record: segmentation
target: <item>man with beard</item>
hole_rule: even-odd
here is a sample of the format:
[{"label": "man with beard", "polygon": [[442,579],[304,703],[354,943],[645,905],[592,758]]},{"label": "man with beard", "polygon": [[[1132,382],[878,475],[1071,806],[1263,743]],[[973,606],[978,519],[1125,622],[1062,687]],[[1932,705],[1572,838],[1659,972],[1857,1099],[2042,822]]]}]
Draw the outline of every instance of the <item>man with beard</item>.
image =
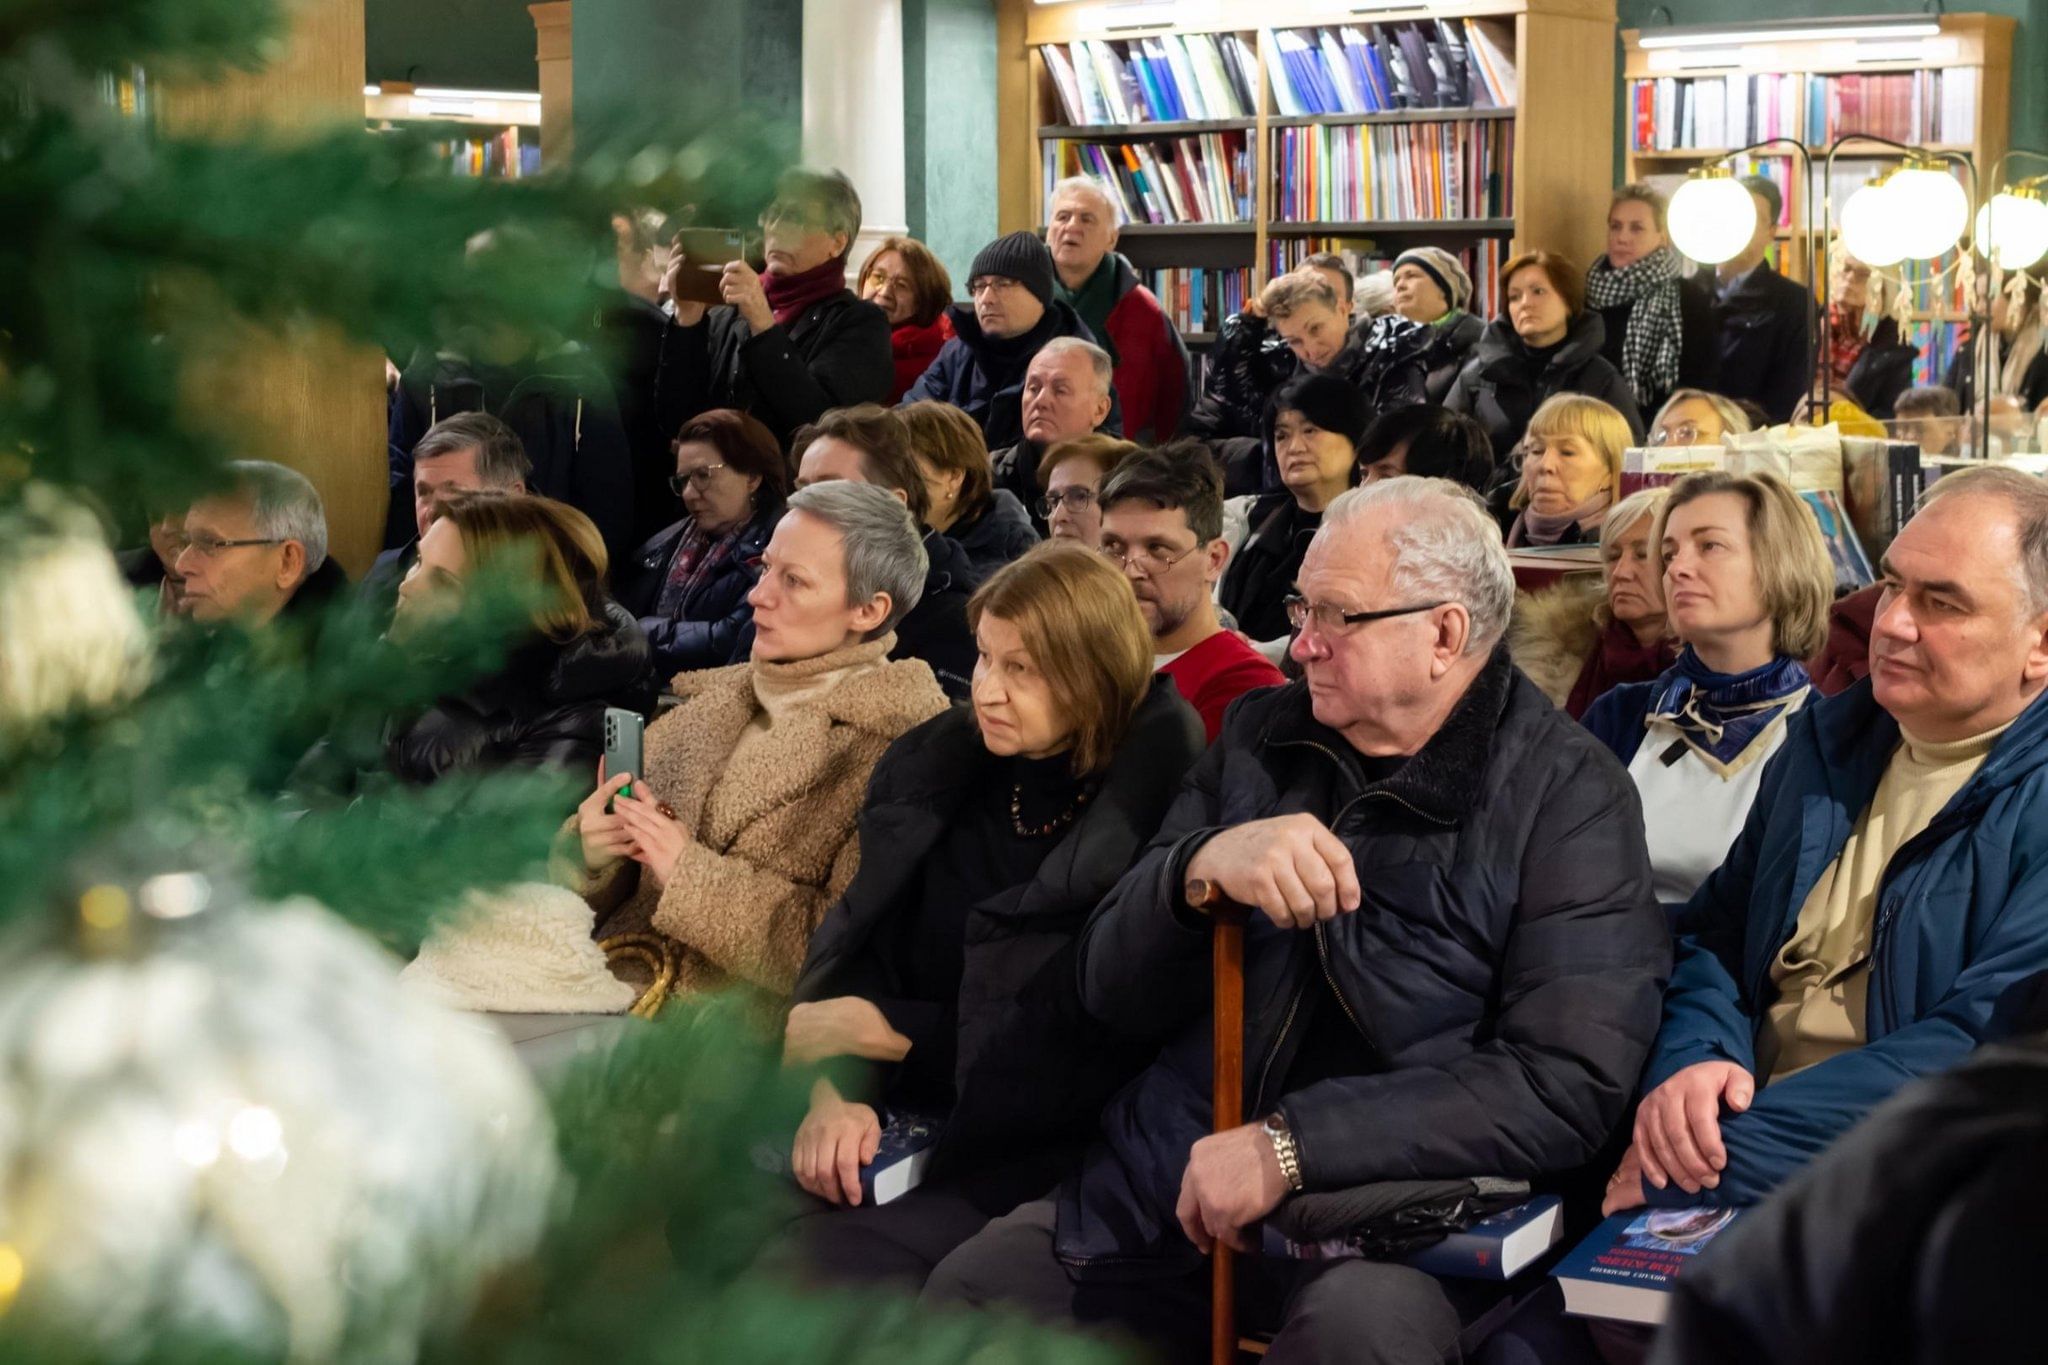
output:
[{"label": "man with beard", "polygon": [[1238,633],[1222,628],[1212,594],[1230,553],[1223,535],[1223,477],[1220,469],[1199,441],[1185,440],[1139,455],[1112,472],[1101,491],[1100,549],[1127,574],[1155,642],[1156,663],[1201,715],[1209,740],[1216,740],[1229,704],[1247,691],[1282,684],[1285,677]]}]

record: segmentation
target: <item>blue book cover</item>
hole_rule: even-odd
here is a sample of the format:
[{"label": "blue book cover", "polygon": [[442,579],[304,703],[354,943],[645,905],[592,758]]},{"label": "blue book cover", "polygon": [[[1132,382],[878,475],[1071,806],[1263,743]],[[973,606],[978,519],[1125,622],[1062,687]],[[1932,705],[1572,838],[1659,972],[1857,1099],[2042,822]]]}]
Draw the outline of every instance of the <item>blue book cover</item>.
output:
[{"label": "blue book cover", "polygon": [[1343,51],[1358,87],[1363,92],[1366,104],[1365,113],[1385,112],[1386,104],[1384,94],[1371,68],[1369,57],[1370,45],[1356,28],[1347,27],[1340,32]]},{"label": "blue book cover", "polygon": [[[862,1203],[871,1205],[892,1202],[920,1184],[944,1128],[943,1120],[913,1113],[884,1110],[879,1114],[883,1127],[875,1157],[861,1168]],[[751,1154],[755,1167],[770,1175],[789,1176],[791,1152],[787,1147],[763,1144],[754,1148]]]},{"label": "blue book cover", "polygon": [[1740,1210],[1700,1207],[1674,1210],[1635,1210],[1611,1216],[1560,1261],[1553,1273],[1563,1292],[1567,1314],[1648,1324],[1660,1323],[1666,1314],[1670,1289],[1679,1276],[1738,1216]]},{"label": "blue book cover", "polygon": [[[1536,1261],[1563,1237],[1562,1200],[1555,1195],[1540,1195],[1471,1224],[1469,1228],[1452,1233],[1434,1245],[1403,1259],[1402,1263],[1437,1277],[1507,1281]],[[1361,1258],[1362,1252],[1354,1242],[1341,1238],[1304,1244],[1287,1239],[1269,1227],[1262,1233],[1262,1251],[1269,1256],[1306,1260]]]}]

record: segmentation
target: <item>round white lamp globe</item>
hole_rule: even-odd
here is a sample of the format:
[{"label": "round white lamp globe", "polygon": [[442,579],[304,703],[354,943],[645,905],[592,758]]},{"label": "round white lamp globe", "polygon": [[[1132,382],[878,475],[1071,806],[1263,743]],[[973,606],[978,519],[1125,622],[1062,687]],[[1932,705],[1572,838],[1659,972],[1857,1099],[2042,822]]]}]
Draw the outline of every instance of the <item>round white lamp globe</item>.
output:
[{"label": "round white lamp globe", "polygon": [[1920,260],[1939,256],[1953,248],[1970,222],[1968,195],[1961,184],[1942,168],[1909,166],[1893,175],[1884,188],[1906,256]]},{"label": "round white lamp globe", "polygon": [[1703,264],[1718,264],[1739,255],[1751,240],[1758,226],[1757,201],[1740,181],[1726,177],[1690,179],[1678,188],[1670,203],[1667,218],[1673,243],[1685,257]]},{"label": "round white lamp globe", "polygon": [[1890,200],[1885,184],[1868,183],[1853,192],[1843,206],[1838,219],[1842,244],[1859,260],[1873,268],[1895,265],[1908,254],[1898,226],[1898,210]]},{"label": "round white lamp globe", "polygon": [[1994,196],[1977,214],[1975,229],[1977,242],[1981,250],[1994,258],[1999,268],[2008,271],[2026,269],[2048,254],[2048,204],[2030,194],[2022,195],[2007,191]]}]

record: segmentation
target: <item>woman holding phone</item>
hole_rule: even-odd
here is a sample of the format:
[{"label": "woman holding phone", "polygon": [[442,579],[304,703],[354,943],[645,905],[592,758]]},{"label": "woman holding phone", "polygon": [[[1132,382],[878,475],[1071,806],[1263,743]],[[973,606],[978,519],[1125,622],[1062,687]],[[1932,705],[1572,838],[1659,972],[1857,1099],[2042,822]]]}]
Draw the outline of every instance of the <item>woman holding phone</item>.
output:
[{"label": "woman holding phone", "polygon": [[576,814],[585,871],[584,892],[604,936],[652,930],[676,942],[681,960],[673,990],[684,994],[744,982],[775,998],[789,993],[819,919],[852,881],[861,854],[855,822],[871,771],[893,739],[946,707],[946,698],[923,661],[890,661],[897,623],[918,602],[927,572],[921,533],[901,501],[881,488],[839,480],[795,492],[761,555],[761,574],[748,595],[756,631],[748,663],[681,674],[672,682],[683,703],[646,728],[644,773],[604,773]]}]

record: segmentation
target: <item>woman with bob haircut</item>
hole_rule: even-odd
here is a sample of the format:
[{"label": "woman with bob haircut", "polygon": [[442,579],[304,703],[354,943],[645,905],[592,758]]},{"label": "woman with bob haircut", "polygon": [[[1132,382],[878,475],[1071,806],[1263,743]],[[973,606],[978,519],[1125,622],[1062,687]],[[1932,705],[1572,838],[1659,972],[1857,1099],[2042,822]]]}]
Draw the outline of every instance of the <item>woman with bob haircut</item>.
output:
[{"label": "woman with bob haircut", "polygon": [[857,290],[859,297],[880,307],[890,323],[894,377],[888,404],[894,406],[925,371],[953,333],[947,311],[952,302],[952,283],[944,266],[925,244],[906,236],[888,236],[873,249],[860,268]]},{"label": "woman with bob haircut", "polygon": [[975,583],[1029,550],[1040,539],[1023,504],[1011,491],[995,488],[990,457],[981,428],[967,413],[951,404],[923,399],[897,410],[928,494],[927,527],[956,541],[966,553]]},{"label": "woman with bob haircut", "polygon": [[1652,682],[1626,684],[1607,693],[1588,710],[1583,721],[1627,766],[1641,796],[1655,887],[1666,906],[1683,903],[1727,854],[1755,796],[1766,761],[1783,741],[1788,718],[1807,698],[1811,681],[1801,661],[1818,653],[1826,637],[1835,577],[1817,521],[1797,493],[1772,474],[1737,476],[1717,471],[1688,475],[1673,485],[1652,531],[1670,625],[1686,644],[1676,663]]},{"label": "woman with bob haircut", "polygon": [[1039,506],[1051,538],[1072,539],[1091,549],[1098,543],[1102,514],[1100,492],[1109,475],[1140,451],[1138,444],[1098,432],[1053,443],[1041,458],[1035,478],[1043,493]]},{"label": "woman with bob haircut", "polygon": [[1545,401],[1530,419],[1523,443],[1519,480],[1494,493],[1495,512],[1510,548],[1591,543],[1598,541],[1607,512],[1617,498],[1624,455],[1633,438],[1628,421],[1608,403],[1576,394],[1561,394]]},{"label": "woman with bob haircut", "polygon": [[[1109,1095],[1143,1065],[1149,1049],[1088,1019],[1077,996],[1076,942],[1090,913],[1154,833],[1205,742],[1200,718],[1154,670],[1153,643],[1126,576],[1096,551],[1052,541],[996,573],[974,596],[968,608],[979,651],[970,703],[924,723],[895,742],[876,769],[859,822],[863,845],[891,852],[868,860],[814,937],[786,1029],[786,1059],[793,1065],[833,1062],[814,1083],[810,1110],[794,1138],[792,1174],[821,1204],[794,1223],[772,1256],[803,1275],[920,1285],[937,1262],[991,1220],[1049,1189],[1079,1156]],[[860,1168],[875,1155],[885,1126],[913,1114],[943,1125],[923,1184],[887,1206],[870,1206],[861,1194]]]}]

